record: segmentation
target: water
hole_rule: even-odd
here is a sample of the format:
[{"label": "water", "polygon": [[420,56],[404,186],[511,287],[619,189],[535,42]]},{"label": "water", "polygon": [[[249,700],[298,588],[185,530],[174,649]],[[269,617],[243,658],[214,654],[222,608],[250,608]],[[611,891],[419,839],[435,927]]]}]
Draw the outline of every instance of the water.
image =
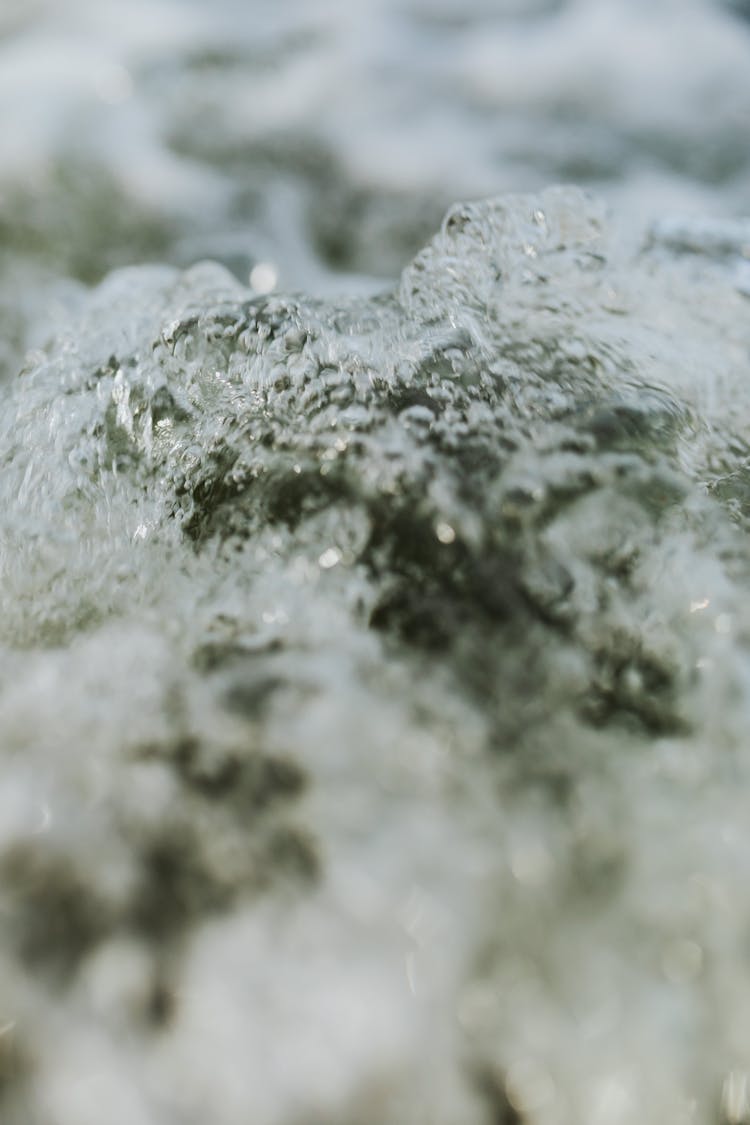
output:
[{"label": "water", "polygon": [[7,0],[0,18],[0,96],[4,125],[0,148],[5,290],[62,275],[93,281],[113,267],[153,259],[184,266],[204,256],[219,259],[244,280],[255,263],[271,260],[283,289],[352,291],[354,274],[393,280],[456,199],[541,189],[556,181],[589,184],[639,223],[668,211],[736,217],[748,211],[747,121],[750,108],[747,25],[736,17],[742,6],[690,0],[576,0],[475,0],[365,0],[353,6],[332,0],[287,3],[178,0],[141,3],[36,0],[22,4]]},{"label": "water", "polygon": [[[746,784],[748,443],[748,33],[741,4],[447,3],[126,5],[6,5],[1,50],[3,238],[0,296],[4,324],[0,572],[0,1099],[8,1125],[99,1125],[103,1106],[112,1125],[367,1123],[744,1122],[750,1115]],[[596,188],[540,190],[553,178]]]}]

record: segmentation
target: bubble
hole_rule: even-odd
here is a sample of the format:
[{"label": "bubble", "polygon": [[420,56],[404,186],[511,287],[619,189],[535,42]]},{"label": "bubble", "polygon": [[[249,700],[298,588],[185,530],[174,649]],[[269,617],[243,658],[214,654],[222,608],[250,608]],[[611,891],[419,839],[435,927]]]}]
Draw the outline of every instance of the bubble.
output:
[{"label": "bubble", "polygon": [[329,548],[319,556],[318,563],[321,569],[328,570],[333,568],[340,562],[341,558],[340,552],[335,548]]},{"label": "bubble", "polygon": [[257,292],[261,294],[266,294],[272,292],[276,287],[278,280],[278,271],[276,266],[270,262],[259,262],[254,266],[250,272],[249,277],[250,286]]}]

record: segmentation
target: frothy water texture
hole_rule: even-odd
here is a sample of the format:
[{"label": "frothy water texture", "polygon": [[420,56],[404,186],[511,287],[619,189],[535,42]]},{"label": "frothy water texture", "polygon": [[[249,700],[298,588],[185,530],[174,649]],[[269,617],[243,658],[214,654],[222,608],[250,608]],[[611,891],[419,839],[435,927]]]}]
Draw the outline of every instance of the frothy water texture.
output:
[{"label": "frothy water texture", "polygon": [[[750,837],[747,826],[750,671],[750,219],[750,30],[746,3],[471,0],[181,4],[24,0],[0,12],[2,405],[0,435],[0,1117],[4,1125],[432,1125],[739,1125],[750,1120]],[[578,180],[596,192],[545,183]]]}]

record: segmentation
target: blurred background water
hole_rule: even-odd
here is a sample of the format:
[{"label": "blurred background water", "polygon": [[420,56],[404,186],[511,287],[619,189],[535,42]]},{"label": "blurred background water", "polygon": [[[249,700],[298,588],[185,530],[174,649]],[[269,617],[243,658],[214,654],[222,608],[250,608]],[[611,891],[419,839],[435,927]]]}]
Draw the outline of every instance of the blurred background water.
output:
[{"label": "blurred background water", "polygon": [[750,209],[750,6],[739,0],[298,0],[4,0],[0,13],[0,295],[5,366],[64,317],[72,289],[59,279],[93,283],[114,267],[153,259],[183,266],[210,256],[261,288],[353,291],[396,276],[454,200],[571,181],[591,187],[619,210],[620,222],[674,212],[735,216]]}]

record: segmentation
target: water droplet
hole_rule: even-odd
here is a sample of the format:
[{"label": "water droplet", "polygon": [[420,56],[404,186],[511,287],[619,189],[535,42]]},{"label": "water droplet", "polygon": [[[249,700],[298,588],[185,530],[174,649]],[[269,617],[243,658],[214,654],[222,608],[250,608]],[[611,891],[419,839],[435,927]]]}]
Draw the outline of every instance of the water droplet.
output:
[{"label": "water droplet", "polygon": [[341,557],[339,551],[335,548],[329,548],[320,555],[318,561],[319,566],[323,569],[326,570],[333,568],[340,562]]},{"label": "water droplet", "polygon": [[261,294],[270,293],[276,286],[278,279],[278,271],[275,265],[269,262],[259,262],[251,270],[249,276],[249,281],[252,288],[257,292]]}]

